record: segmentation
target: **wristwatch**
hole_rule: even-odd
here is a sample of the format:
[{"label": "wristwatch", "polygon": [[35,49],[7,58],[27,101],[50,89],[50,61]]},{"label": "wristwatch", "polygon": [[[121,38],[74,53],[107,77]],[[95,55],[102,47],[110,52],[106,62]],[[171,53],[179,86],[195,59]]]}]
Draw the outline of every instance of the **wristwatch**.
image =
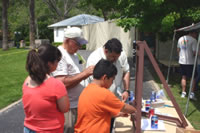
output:
[{"label": "wristwatch", "polygon": [[130,90],[124,90],[125,93],[125,91],[129,93],[127,94],[130,95]]}]

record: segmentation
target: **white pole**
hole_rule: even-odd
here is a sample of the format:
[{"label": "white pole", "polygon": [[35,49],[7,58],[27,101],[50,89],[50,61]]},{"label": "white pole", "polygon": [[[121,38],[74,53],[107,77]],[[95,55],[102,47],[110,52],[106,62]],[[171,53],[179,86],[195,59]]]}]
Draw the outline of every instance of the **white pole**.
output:
[{"label": "white pole", "polygon": [[193,84],[193,83],[195,72],[197,59],[199,51],[200,35],[199,33],[198,39],[197,48],[195,58],[193,69],[192,78],[190,84],[189,92],[186,106],[185,110],[185,114],[184,112],[185,116],[187,116],[187,115],[189,104],[190,97],[191,91]]},{"label": "white pole", "polygon": [[168,65],[168,71],[166,79],[167,84],[168,84],[170,71],[172,59],[174,48],[175,41],[176,31],[174,31],[173,39],[172,46],[171,50],[170,57]]}]

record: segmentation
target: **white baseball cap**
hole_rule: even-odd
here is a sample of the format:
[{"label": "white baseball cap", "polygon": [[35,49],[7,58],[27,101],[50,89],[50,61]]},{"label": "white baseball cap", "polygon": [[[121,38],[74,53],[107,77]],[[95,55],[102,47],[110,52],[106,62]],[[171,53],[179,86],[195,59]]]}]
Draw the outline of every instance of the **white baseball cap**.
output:
[{"label": "white baseball cap", "polygon": [[77,27],[68,27],[70,28],[65,28],[64,31],[64,37],[73,39],[81,45],[86,44],[89,42],[87,40],[83,38],[83,34],[81,29]]}]

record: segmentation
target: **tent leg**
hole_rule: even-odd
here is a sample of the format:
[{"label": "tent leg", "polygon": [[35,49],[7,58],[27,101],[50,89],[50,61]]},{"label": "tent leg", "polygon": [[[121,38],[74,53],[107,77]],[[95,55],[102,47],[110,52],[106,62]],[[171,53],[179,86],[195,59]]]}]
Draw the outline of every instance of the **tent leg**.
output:
[{"label": "tent leg", "polygon": [[186,106],[184,115],[187,116],[188,109],[189,105],[190,95],[192,90],[191,90],[193,86],[193,82],[195,74],[197,59],[199,51],[200,35],[200,33],[198,37],[197,49],[196,53],[195,58],[193,69],[192,78],[190,84],[189,92]]},{"label": "tent leg", "polygon": [[168,66],[168,70],[166,79],[167,85],[169,82],[169,78],[171,66],[172,59],[174,48],[175,40],[176,32],[175,30],[173,37],[173,41],[171,50],[169,62]]}]

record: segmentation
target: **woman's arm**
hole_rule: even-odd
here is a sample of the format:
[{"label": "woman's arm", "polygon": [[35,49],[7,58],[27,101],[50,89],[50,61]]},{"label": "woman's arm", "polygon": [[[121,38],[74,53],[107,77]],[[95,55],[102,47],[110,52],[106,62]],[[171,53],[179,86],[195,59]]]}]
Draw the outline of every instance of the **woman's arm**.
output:
[{"label": "woman's arm", "polygon": [[67,112],[68,112],[70,106],[69,99],[67,95],[64,96],[57,100],[57,104],[59,111],[64,113]]}]

